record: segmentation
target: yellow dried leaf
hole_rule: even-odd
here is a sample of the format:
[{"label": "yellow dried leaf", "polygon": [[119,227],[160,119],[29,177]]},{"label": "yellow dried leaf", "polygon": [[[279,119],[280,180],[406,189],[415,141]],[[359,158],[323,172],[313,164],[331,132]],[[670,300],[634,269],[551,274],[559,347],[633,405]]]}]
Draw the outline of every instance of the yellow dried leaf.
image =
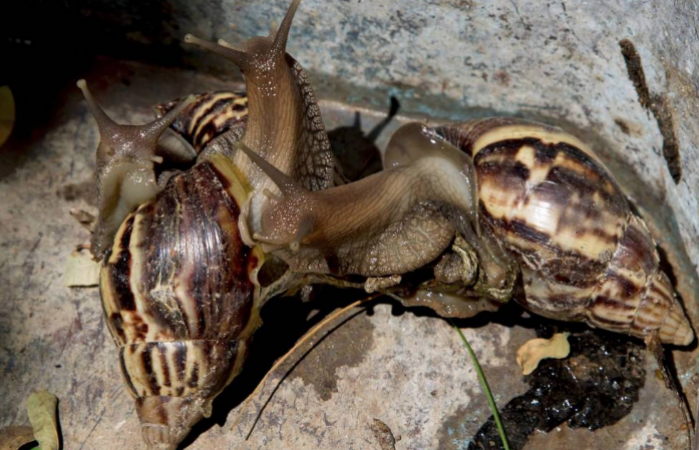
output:
[{"label": "yellow dried leaf", "polygon": [[0,429],[0,450],[17,450],[24,445],[34,441],[35,440],[32,428],[28,426],[8,426]]},{"label": "yellow dried leaf", "polygon": [[567,339],[570,333],[557,333],[550,339],[533,339],[526,342],[523,346],[518,349],[516,357],[517,363],[523,370],[523,375],[529,375],[537,368],[541,360],[547,358],[564,359],[570,354],[570,346]]},{"label": "yellow dried leaf", "polygon": [[9,86],[0,86],[0,147],[9,137],[13,128],[15,120],[15,105],[14,98],[10,89]]},{"label": "yellow dried leaf", "polygon": [[27,401],[27,410],[30,422],[34,431],[34,436],[39,443],[42,450],[59,450],[59,440],[57,418],[57,406],[58,400],[56,396],[47,391],[39,391],[31,394]]},{"label": "yellow dried leaf", "polygon": [[69,257],[67,262],[66,269],[64,276],[64,282],[67,287],[84,287],[97,286],[99,282],[100,263],[94,261],[88,252],[84,252],[74,251]]}]

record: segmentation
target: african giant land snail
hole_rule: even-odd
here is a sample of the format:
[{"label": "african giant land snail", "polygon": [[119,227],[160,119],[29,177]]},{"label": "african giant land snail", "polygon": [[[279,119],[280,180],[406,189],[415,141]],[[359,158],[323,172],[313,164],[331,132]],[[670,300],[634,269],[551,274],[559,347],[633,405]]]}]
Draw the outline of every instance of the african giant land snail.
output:
[{"label": "african giant land snail", "polygon": [[[419,268],[434,265],[434,281],[420,285],[422,289],[449,292],[450,285],[459,286],[458,295],[487,297],[505,302],[513,293],[517,271],[521,271],[525,294],[522,304],[532,312],[556,319],[582,321],[597,327],[645,338],[652,335],[666,343],[688,345],[694,335],[666,275],[660,269],[655,245],[642,219],[633,214],[611,175],[582,142],[556,128],[512,119],[488,119],[430,129],[420,124],[407,124],[394,134],[385,153],[383,172],[334,188],[335,164],[316,101],[303,69],[284,49],[298,0],[294,1],[277,32],[267,38],[252,38],[241,49],[211,44],[190,36],[185,40],[222,54],[239,66],[245,76],[247,99],[235,93],[209,93],[159,107],[164,117],[141,127],[115,125],[93,101],[83,81],[79,83],[101,130],[97,169],[100,214],[92,245],[93,255],[104,262],[99,287],[110,330],[118,346],[122,373],[136,402],[144,438],[150,449],[174,449],[198,420],[211,414],[211,401],[240,372],[265,299],[299,282],[302,274],[360,275],[384,290]],[[158,136],[170,125],[188,139],[199,154],[196,165],[180,174],[156,177]],[[290,276],[268,286],[259,285],[257,272],[270,256],[286,262]],[[427,303],[450,315],[465,315],[452,295],[448,311],[440,307],[440,296]]]}]

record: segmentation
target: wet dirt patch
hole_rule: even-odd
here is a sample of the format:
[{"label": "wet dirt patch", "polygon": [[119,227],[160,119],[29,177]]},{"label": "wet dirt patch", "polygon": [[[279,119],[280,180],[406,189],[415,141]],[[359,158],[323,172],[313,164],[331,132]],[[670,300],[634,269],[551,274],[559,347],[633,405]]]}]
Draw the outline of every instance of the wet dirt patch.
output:
[{"label": "wet dirt patch", "polygon": [[337,392],[337,369],[344,366],[355,367],[363,361],[365,354],[372,348],[374,326],[368,318],[366,314],[362,313],[335,329],[327,339],[323,339],[299,364],[290,375],[291,379],[299,378],[307,385],[313,385],[321,399],[325,401],[329,400],[334,392]]},{"label": "wet dirt patch", "polygon": [[[633,406],[639,399],[639,392],[645,381],[645,350],[640,343],[627,337],[587,330],[570,336],[571,356],[564,360],[544,360],[538,369],[524,379],[532,387],[523,395],[512,399],[500,411],[511,449],[522,449],[536,429],[547,433],[565,422],[571,428],[584,428],[595,430],[615,423],[630,413]],[[497,449],[503,448],[493,419],[491,416],[480,428],[469,444],[468,450]]]}]

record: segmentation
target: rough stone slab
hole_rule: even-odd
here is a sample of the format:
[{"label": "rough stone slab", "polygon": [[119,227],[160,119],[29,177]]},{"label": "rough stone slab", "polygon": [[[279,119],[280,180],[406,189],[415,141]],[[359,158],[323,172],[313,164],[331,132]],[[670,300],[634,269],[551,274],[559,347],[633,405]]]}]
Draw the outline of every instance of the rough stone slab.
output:
[{"label": "rough stone slab", "polygon": [[[52,113],[50,122],[29,127],[33,132],[18,134],[0,153],[0,304],[5,308],[0,317],[0,426],[25,423],[24,401],[33,389],[48,389],[58,395],[65,450],[143,448],[134,407],[119,375],[115,348],[104,325],[96,289],[67,289],[62,282],[66,259],[76,244],[86,241],[87,234],[68,213],[70,208],[86,208],[92,204],[92,160],[97,141],[97,130],[74,86],[61,92],[62,102]],[[364,449],[379,448],[371,427],[374,417],[387,424],[398,439],[397,450],[434,448],[461,449],[490,414],[469,359],[453,330],[441,319],[409,313],[393,315],[389,305],[378,305],[372,315],[359,315],[330,336],[285,379],[248,441],[243,440],[264,397],[256,397],[242,413],[241,420],[232,428],[241,410],[240,400],[231,404],[220,401],[215,404],[216,418],[197,429],[188,449],[326,449],[331,448]],[[625,448],[684,449],[685,443],[673,397],[655,377],[651,361],[645,369],[649,375],[636,408],[618,424],[595,433],[563,428],[534,438],[527,448]],[[187,93],[227,86],[221,80],[185,71],[103,60],[85,74],[97,97],[117,120],[147,121],[151,104]],[[500,406],[526,389],[515,363],[515,350],[534,334],[531,330],[490,323],[482,327],[463,329],[478,354]],[[353,126],[355,109],[333,102],[323,102],[323,113],[329,130]],[[691,392],[697,391],[696,349],[691,352],[675,352],[681,380]],[[366,134],[382,116],[380,112],[361,110],[362,129]],[[284,374],[275,371],[264,393]],[[395,122],[376,141],[382,147]],[[233,385],[223,399],[236,398],[237,385]],[[688,304],[692,317],[696,318],[696,304]],[[281,332],[279,339],[296,339]]]}]

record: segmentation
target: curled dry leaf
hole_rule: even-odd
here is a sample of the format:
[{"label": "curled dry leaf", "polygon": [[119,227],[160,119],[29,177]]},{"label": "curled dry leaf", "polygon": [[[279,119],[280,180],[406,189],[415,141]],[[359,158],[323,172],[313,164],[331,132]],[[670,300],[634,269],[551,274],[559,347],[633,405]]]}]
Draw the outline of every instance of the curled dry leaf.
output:
[{"label": "curled dry leaf", "polygon": [[31,425],[34,431],[34,436],[39,443],[42,450],[59,450],[60,441],[58,433],[57,410],[57,406],[58,400],[56,396],[47,391],[38,391],[30,395],[27,401],[27,411]]},{"label": "curled dry leaf", "polygon": [[67,287],[86,287],[97,286],[99,282],[99,277],[100,265],[92,259],[91,255],[86,251],[73,251],[68,259],[66,269],[64,276],[64,282]]},{"label": "curled dry leaf", "polygon": [[523,375],[529,375],[537,368],[541,360],[547,358],[564,359],[570,354],[570,346],[567,339],[570,333],[557,333],[550,339],[544,339],[538,338],[527,341],[523,346],[518,349],[516,357],[517,363],[523,370]]},{"label": "curled dry leaf", "polygon": [[26,426],[8,426],[0,429],[0,450],[16,450],[28,443],[35,441],[34,433],[31,427],[24,425]]}]

